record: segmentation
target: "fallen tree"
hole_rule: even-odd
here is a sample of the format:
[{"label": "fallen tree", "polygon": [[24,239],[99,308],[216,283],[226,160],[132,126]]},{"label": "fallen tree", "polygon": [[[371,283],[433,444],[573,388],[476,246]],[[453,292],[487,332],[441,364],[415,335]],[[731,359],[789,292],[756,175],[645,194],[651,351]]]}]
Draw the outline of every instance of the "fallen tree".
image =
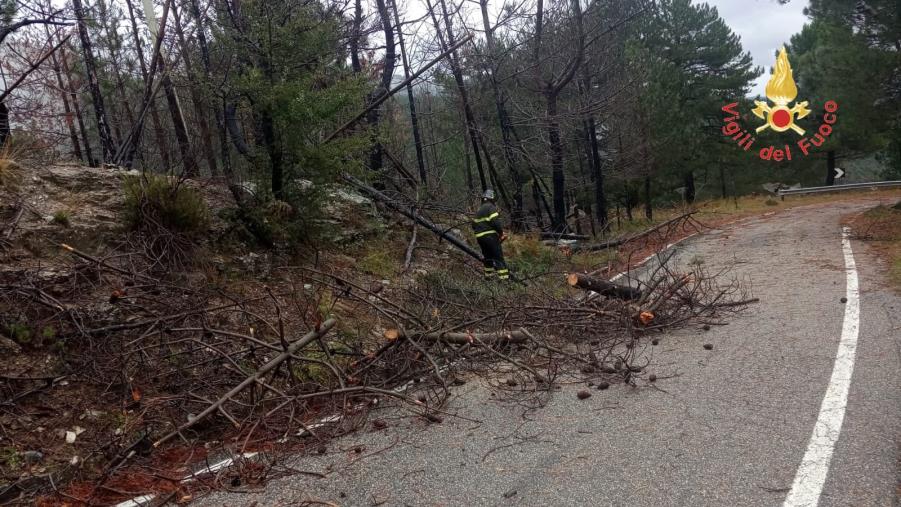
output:
[{"label": "fallen tree", "polygon": [[692,217],[697,211],[693,210],[654,226],[641,232],[628,236],[600,243],[592,244],[578,244],[570,245],[569,248],[574,252],[597,251],[618,247],[641,239],[660,231],[665,231],[663,235],[668,236],[676,229],[690,225],[694,225],[692,221]]},{"label": "fallen tree", "polygon": [[516,343],[522,343],[529,338],[523,329],[507,332],[469,333],[471,332],[439,332],[417,333],[408,334],[403,329],[389,329],[384,332],[383,336],[390,341],[401,339],[423,340],[435,342],[442,342],[456,344],[488,343],[493,344]]},{"label": "fallen tree", "polygon": [[409,209],[393,200],[385,194],[347,174],[344,174],[343,179],[350,184],[370,197],[382,203],[389,208],[409,218],[419,224],[425,227],[463,252],[481,262],[483,260],[481,255],[464,242],[449,232],[441,228],[425,217],[421,215],[412,209]]}]

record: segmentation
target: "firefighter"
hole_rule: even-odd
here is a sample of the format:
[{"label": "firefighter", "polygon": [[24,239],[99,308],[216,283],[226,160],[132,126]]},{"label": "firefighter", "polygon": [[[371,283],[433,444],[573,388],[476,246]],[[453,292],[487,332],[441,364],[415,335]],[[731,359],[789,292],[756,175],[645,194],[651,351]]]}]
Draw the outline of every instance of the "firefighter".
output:
[{"label": "firefighter", "polygon": [[482,203],[473,220],[473,229],[484,258],[484,271],[485,279],[489,280],[495,277],[501,280],[509,280],[509,272],[503,258],[502,243],[506,238],[495,202],[495,194],[492,189],[488,189],[483,193]]}]

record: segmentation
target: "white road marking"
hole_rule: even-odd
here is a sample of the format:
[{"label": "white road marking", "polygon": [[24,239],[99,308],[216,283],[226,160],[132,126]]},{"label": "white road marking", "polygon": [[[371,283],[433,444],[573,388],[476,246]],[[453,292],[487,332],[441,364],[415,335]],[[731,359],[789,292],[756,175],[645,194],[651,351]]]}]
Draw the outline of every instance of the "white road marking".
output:
[{"label": "white road marking", "polygon": [[114,507],[144,507],[150,504],[150,503],[156,496],[151,494],[149,495],[145,495],[133,498],[133,499],[119,503]]},{"label": "white road marking", "polygon": [[609,281],[614,282],[630,273],[632,271],[639,268],[651,260],[658,257],[662,254],[665,253],[676,246],[692,238],[698,234],[698,231],[667,245],[661,250],[649,255],[633,266],[609,279]]},{"label": "white road marking", "polygon": [[797,472],[791,489],[784,503],[784,507],[816,507],[827,477],[835,445],[839,437],[846,409],[849,390],[853,373],[859,330],[859,317],[860,313],[858,276],[849,238],[850,228],[844,227],[842,237],[842,245],[846,270],[846,301],[842,332],[830,381],[822,402],[818,418],[804,456]]}]

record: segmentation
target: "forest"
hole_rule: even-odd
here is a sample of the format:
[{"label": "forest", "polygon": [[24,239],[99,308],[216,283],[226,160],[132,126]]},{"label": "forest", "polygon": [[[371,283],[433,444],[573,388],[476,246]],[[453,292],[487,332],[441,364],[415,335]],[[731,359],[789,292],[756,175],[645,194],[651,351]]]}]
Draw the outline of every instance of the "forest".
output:
[{"label": "forest", "polygon": [[321,207],[312,186],[337,184],[349,173],[420,206],[470,207],[485,188],[494,188],[515,229],[569,230],[572,216],[591,216],[595,233],[605,231],[611,216],[629,216],[637,209],[650,219],[654,208],[761,191],[762,182],[829,184],[836,161],[874,157],[884,179],[898,179],[901,156],[899,137],[899,12],[894,1],[815,0],[807,9],[810,22],[786,42],[803,98],[814,105],[808,122],[815,127],[828,99],[841,103],[841,121],[835,135],[810,159],[784,165],[764,162],[737,149],[722,132],[722,105],[737,101],[746,118],[750,117],[752,80],[769,70],[755,66],[736,35],[711,6],[690,0],[493,3],[427,0],[423,3],[300,1],[109,1],[58,3],[3,0],[0,34],[3,82],[0,136],[11,151],[26,150],[51,159],[113,165],[186,178],[224,178],[246,211],[276,200],[312,216]]},{"label": "forest", "polygon": [[[216,489],[233,490],[284,473],[277,451],[369,457],[361,447],[342,448],[332,440],[361,428],[382,431],[398,422],[380,407],[394,402],[415,425],[443,424],[452,388],[472,382],[531,411],[565,386],[576,388],[579,402],[614,385],[657,387],[656,352],[669,329],[690,328],[703,341],[751,305],[759,303],[747,278],[702,257],[676,258],[671,246],[717,226],[817,201],[818,195],[779,201],[776,189],[901,180],[901,9],[897,0],[811,0],[804,10],[806,21],[761,67],[714,6],[691,0],[0,0],[0,505],[112,505],[142,493],[183,503]],[[214,461],[224,452],[244,465],[202,480],[191,470]],[[491,266],[479,234],[494,234],[508,261]],[[891,230],[897,211],[884,209],[866,232]],[[777,9],[796,0],[758,0]],[[481,203],[488,190],[496,196],[496,208]],[[710,339],[694,353],[715,350]],[[754,93],[762,78],[767,96]]]}]

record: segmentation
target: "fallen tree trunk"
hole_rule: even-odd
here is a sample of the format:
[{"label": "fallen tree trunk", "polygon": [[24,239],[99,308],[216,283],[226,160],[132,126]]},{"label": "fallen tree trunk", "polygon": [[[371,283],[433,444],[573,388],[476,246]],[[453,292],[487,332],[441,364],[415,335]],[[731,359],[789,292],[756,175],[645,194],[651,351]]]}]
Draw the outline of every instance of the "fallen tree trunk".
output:
[{"label": "fallen tree trunk", "polygon": [[381,192],[369,186],[349,175],[345,174],[343,179],[370,197],[381,202],[393,210],[411,219],[430,230],[450,243],[465,253],[481,262],[483,260],[481,255],[460,239],[439,227],[428,219],[420,215],[414,211],[399,204]]},{"label": "fallen tree trunk", "polygon": [[638,289],[621,285],[604,280],[588,276],[583,274],[571,273],[566,278],[569,285],[576,288],[592,291],[609,298],[613,298],[625,300],[632,300],[639,299],[643,293]]},{"label": "fallen tree trunk", "polygon": [[590,236],[581,234],[559,233],[547,232],[543,232],[539,234],[541,240],[579,240],[584,241],[590,239]]},{"label": "fallen tree trunk", "polygon": [[199,414],[155,442],[153,446],[158,447],[170,439],[196,424],[214,412],[219,411],[223,404],[251,385],[255,385],[259,381],[267,374],[296,353],[302,348],[325,335],[336,323],[336,319],[328,319],[318,329],[308,333],[298,340],[291,344],[280,354],[260,368]]},{"label": "fallen tree trunk", "polygon": [[636,240],[646,236],[663,228],[671,225],[687,218],[694,214],[694,211],[686,213],[636,234],[623,238],[621,238],[597,244],[577,245],[570,245],[571,250],[575,252],[584,251],[597,251],[617,247]]},{"label": "fallen tree trunk", "polygon": [[448,332],[415,333],[409,334],[400,329],[389,329],[382,334],[388,340],[393,341],[406,338],[415,340],[436,341],[455,344],[470,344],[475,342],[496,343],[524,343],[529,337],[523,330],[482,333]]}]

